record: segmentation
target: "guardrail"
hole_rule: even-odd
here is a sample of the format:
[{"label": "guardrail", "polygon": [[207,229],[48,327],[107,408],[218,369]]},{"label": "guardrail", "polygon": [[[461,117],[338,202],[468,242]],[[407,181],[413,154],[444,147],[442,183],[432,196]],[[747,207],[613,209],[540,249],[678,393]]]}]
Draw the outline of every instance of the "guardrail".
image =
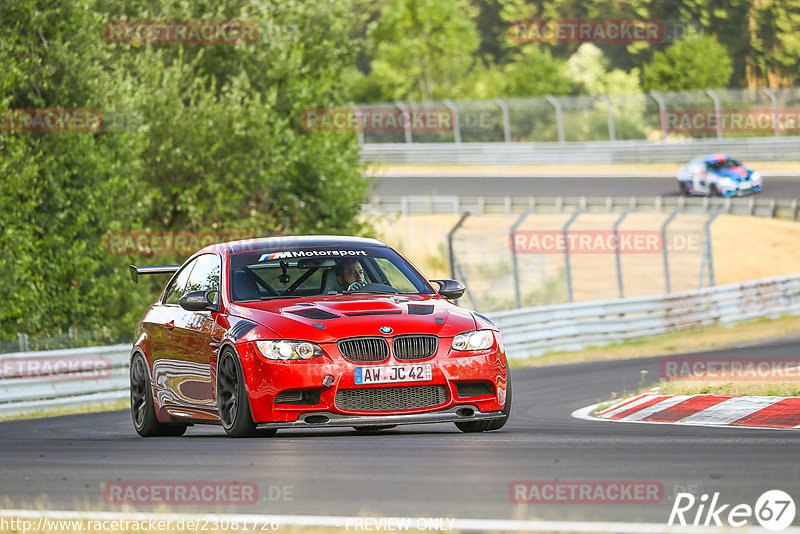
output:
[{"label": "guardrail", "polygon": [[[758,280],[654,297],[642,297],[538,307],[491,313],[490,317],[501,330],[509,358],[523,358],[541,355],[552,350],[576,350],[589,346],[715,324],[727,324],[758,317],[800,313],[800,275]],[[126,398],[129,394],[128,370],[130,345],[106,346],[0,355],[0,415],[30,414],[49,408],[66,408]]]},{"label": "guardrail", "polygon": [[539,356],[550,351],[577,350],[590,346],[596,346],[618,341],[717,324],[729,324],[749,319],[786,314],[800,314],[800,275],[758,280],[712,287],[694,291],[650,297],[640,297],[529,308],[487,314],[501,330],[507,353],[510,358],[523,358]]},{"label": "guardrail", "polygon": [[604,165],[622,163],[684,163],[690,159],[706,153],[727,153],[746,160],[777,161],[797,161],[800,150],[800,136],[790,137],[766,137],[719,139],[696,139],[677,142],[638,140],[616,141],[559,142],[486,142],[464,143],[380,143],[364,144],[361,148],[361,159],[366,162],[420,164],[510,165],[572,165],[581,164]]},{"label": "guardrail", "polygon": [[667,196],[643,197],[575,197],[499,196],[373,196],[369,204],[364,205],[364,209],[379,213],[422,214],[460,214],[466,211],[473,215],[490,214],[511,214],[534,210],[539,213],[560,213],[573,212],[581,209],[587,212],[621,212],[632,206],[642,211],[672,211],[679,208],[688,213],[718,213],[771,217],[790,218],[797,222],[800,209],[800,199],[760,198],[756,196],[734,198]]},{"label": "guardrail", "polygon": [[0,355],[0,416],[28,414],[51,408],[67,408],[126,398],[129,394],[129,382],[128,371],[131,346],[127,344],[118,345],[32,352],[9,353]]}]

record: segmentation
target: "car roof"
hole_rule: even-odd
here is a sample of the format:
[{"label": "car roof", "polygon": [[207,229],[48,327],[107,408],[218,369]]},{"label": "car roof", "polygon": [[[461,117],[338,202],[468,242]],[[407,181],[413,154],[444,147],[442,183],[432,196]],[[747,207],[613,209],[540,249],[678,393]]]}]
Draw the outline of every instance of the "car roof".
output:
[{"label": "car roof", "polygon": [[697,159],[702,161],[706,163],[721,161],[726,161],[732,159],[728,156],[724,154],[712,154],[703,156]]},{"label": "car roof", "polygon": [[230,253],[236,253],[244,251],[262,250],[279,248],[284,249],[290,249],[306,247],[329,246],[371,246],[388,247],[388,245],[376,239],[350,236],[332,235],[303,235],[299,236],[281,236],[247,239],[215,244],[207,247],[199,252],[219,251],[226,248]]}]

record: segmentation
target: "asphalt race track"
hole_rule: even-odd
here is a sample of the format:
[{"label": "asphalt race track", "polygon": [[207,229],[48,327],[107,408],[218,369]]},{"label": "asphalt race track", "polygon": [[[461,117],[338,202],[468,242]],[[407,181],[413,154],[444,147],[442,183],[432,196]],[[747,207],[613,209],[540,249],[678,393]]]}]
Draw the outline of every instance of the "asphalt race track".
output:
[{"label": "asphalt race track", "polygon": [[[753,504],[766,489],[781,489],[796,497],[800,494],[799,432],[582,421],[569,416],[573,410],[637,388],[642,370],[647,370],[648,383],[657,380],[659,358],[644,359],[519,369],[513,372],[514,408],[508,425],[501,431],[484,434],[462,434],[451,424],[402,427],[375,435],[358,435],[352,430],[282,431],[272,438],[228,439],[220,427],[194,427],[182,438],[138,438],[126,411],[0,423],[0,469],[4,507],[93,510],[117,510],[103,501],[103,483],[118,481],[225,481],[256,482],[261,501],[254,505],[222,508],[172,507],[177,512],[232,512],[270,514],[411,516],[473,518],[646,521],[666,523],[675,492],[688,490],[695,494],[721,492],[720,502]],[[516,480],[646,480],[662,482],[665,496],[660,504],[637,505],[570,504],[518,505],[509,500],[509,485]],[[799,340],[720,351],[729,356],[777,357],[798,355]],[[276,487],[289,486],[291,495],[277,497]]]},{"label": "asphalt race track", "polygon": [[[668,196],[678,196],[677,180],[673,175],[654,177],[608,176],[586,177],[548,176],[526,177],[510,177],[496,176],[469,177],[405,176],[401,177],[385,176],[375,178],[374,195],[410,195],[513,196],[635,196],[639,197]],[[765,172],[763,191],[753,195],[757,198],[800,198],[800,175],[772,175]]]}]

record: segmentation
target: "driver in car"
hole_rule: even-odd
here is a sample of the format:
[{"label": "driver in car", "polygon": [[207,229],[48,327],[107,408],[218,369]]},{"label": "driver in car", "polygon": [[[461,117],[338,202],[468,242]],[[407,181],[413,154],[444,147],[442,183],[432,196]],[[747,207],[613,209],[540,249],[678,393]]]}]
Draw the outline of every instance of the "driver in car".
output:
[{"label": "driver in car", "polygon": [[354,259],[345,259],[339,261],[336,267],[336,275],[340,288],[350,291],[354,291],[362,288],[367,285],[364,279],[364,271],[362,266],[358,260]]}]

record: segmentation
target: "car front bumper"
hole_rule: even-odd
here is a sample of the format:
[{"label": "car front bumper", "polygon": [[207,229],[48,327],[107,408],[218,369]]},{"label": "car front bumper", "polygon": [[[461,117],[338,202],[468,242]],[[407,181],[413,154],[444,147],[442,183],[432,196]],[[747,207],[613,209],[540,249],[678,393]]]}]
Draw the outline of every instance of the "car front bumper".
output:
[{"label": "car front bumper", "polygon": [[[411,382],[359,385],[354,382],[355,367],[370,367],[370,364],[349,362],[339,354],[301,362],[282,362],[268,361],[261,357],[252,343],[244,343],[237,346],[242,363],[252,415],[257,424],[277,425],[270,428],[307,427],[312,425],[311,421],[327,418],[327,426],[341,426],[438,422],[425,417],[430,416],[448,421],[479,419],[485,414],[501,411],[505,404],[508,376],[505,355],[500,345],[473,355],[456,355],[450,352],[448,343],[442,343],[436,357],[418,363],[432,364],[432,380],[423,382]],[[355,395],[357,404],[364,395],[393,396],[392,389],[398,389],[398,395],[436,396],[441,402],[425,402],[415,407],[398,405],[376,409],[345,407],[350,403],[339,404],[338,393]],[[276,403],[276,395],[287,390],[314,390],[319,399],[309,403]],[[462,382],[483,382],[492,385],[489,391],[475,395],[460,396],[456,384]],[[378,365],[409,364],[392,358]],[[325,350],[329,353],[337,349],[326,345]],[[472,414],[466,414],[466,409],[474,410]],[[437,389],[437,393],[431,392],[431,388]],[[420,387],[417,391],[408,391]]]}]

